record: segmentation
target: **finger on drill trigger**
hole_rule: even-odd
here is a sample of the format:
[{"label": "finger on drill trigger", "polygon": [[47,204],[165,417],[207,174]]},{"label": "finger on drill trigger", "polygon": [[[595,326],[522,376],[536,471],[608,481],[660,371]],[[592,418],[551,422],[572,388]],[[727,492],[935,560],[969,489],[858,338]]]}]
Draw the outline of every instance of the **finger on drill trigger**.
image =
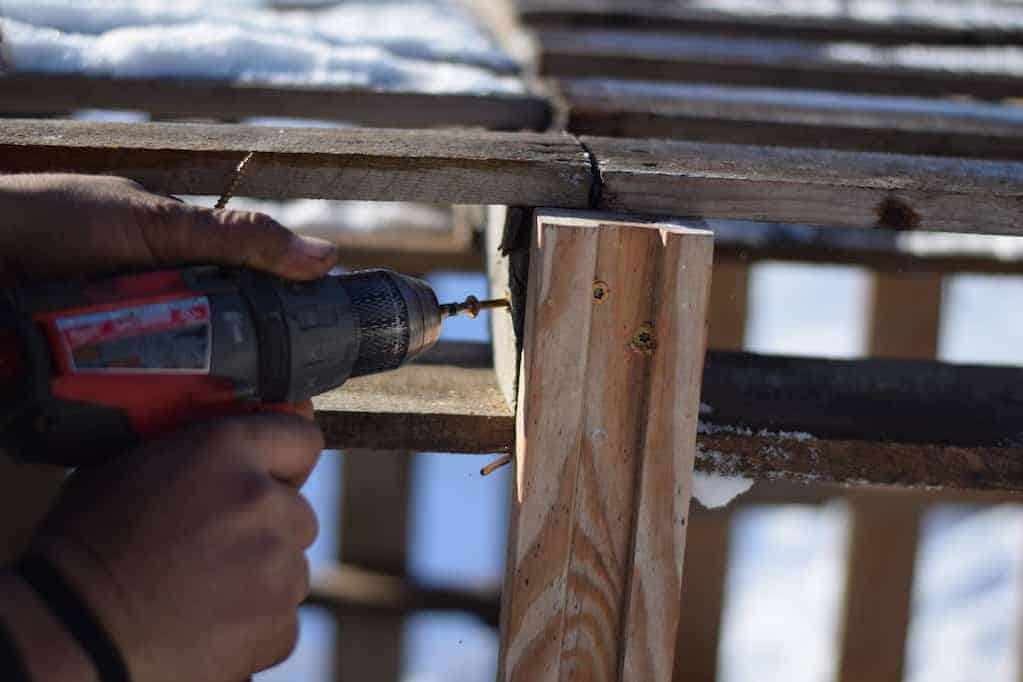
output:
[{"label": "finger on drill trigger", "polygon": [[144,228],[146,242],[156,261],[166,265],[176,265],[194,263],[249,267],[271,273],[288,279],[305,280],[321,277],[336,265],[336,246],[323,240],[297,235],[263,213],[235,210],[216,210],[184,204],[172,204],[168,201],[168,213],[172,214],[170,224],[161,228]]},{"label": "finger on drill trigger", "polygon": [[324,447],[324,439],[321,431],[315,424],[295,415],[277,414],[266,414],[238,417],[238,426],[246,431],[246,436],[251,440],[271,443],[271,447],[260,449],[266,459],[262,463],[269,475],[298,489],[304,484],[315,466]]}]

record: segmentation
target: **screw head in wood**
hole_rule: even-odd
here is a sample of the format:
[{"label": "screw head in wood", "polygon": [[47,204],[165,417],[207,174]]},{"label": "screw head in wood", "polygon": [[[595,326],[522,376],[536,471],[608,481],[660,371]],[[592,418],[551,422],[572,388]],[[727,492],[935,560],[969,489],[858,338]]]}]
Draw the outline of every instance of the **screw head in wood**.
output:
[{"label": "screw head in wood", "polygon": [[652,324],[648,323],[642,325],[636,329],[632,337],[630,347],[635,351],[646,355],[651,355],[657,346],[654,330]]},{"label": "screw head in wood", "polygon": [[610,293],[610,289],[606,282],[598,280],[593,283],[592,290],[592,298],[595,304],[603,304],[609,297]]}]

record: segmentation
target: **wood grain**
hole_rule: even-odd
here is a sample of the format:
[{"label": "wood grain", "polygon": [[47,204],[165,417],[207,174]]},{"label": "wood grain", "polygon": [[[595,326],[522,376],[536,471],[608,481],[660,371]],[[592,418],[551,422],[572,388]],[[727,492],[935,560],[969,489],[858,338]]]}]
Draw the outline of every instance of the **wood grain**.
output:
[{"label": "wood grain", "polygon": [[250,150],[257,152],[237,190],[238,195],[266,198],[306,197],[546,206],[585,208],[598,193],[600,209],[623,213],[683,215],[839,226],[1022,234],[1023,163],[665,141],[582,138],[598,162],[599,177],[593,176],[587,154],[577,142],[564,135],[431,131],[286,129],[176,124],[126,124],[8,120],[0,130],[0,172],[68,171],[125,174],[156,190],[170,193],[219,194],[239,161]]},{"label": "wood grain", "polygon": [[876,11],[885,7],[876,3],[843,2],[822,11],[820,4],[780,3],[764,0],[733,5],[710,2],[667,2],[655,0],[518,0],[522,21],[533,27],[593,27],[688,31],[704,33],[772,37],[787,36],[825,40],[859,40],[872,43],[957,44],[1018,44],[1023,41],[1023,17],[1016,7],[996,2],[987,3],[967,21],[942,20],[937,14],[892,3],[888,8],[899,11],[898,16],[890,17]]},{"label": "wood grain", "polygon": [[[539,212],[531,256],[517,433],[517,473],[502,614],[502,647],[499,680],[670,680],[671,658],[662,654],[675,639],[683,541],[691,474],[711,256],[710,233],[616,221],[609,216]],[[646,354],[633,335],[646,324],[657,344]],[[593,297],[594,282],[604,283],[607,296],[597,303]]]},{"label": "wood grain", "polygon": [[772,222],[816,224],[839,227],[875,227],[976,233],[1023,234],[1023,163],[856,152],[812,150],[654,140],[625,140],[584,137],[583,141],[598,159],[602,183],[601,208],[606,210]]},{"label": "wood grain", "polygon": [[749,266],[741,259],[722,260],[715,258],[710,300],[708,347],[712,349],[741,351],[744,345],[749,291]]},{"label": "wood grain", "polygon": [[1023,158],[1023,109],[1017,106],[932,99],[914,99],[772,88],[649,82],[602,78],[562,78],[557,83],[569,110],[567,128],[576,134],[636,138],[686,139],[690,141],[837,149],[1013,160]]},{"label": "wood grain", "polygon": [[154,123],[129,124],[11,119],[0,128],[0,173],[68,171],[127,175],[153,190],[171,193],[219,195],[233,175],[234,168],[249,151],[256,152],[236,190],[236,195],[267,199],[321,198],[478,204],[517,204],[587,207],[591,184],[590,165],[579,145],[566,136],[469,131],[273,128],[249,126]]},{"label": "wood grain", "polygon": [[378,128],[475,127],[493,130],[545,130],[551,118],[551,108],[543,98],[532,95],[466,95],[376,91],[364,89],[275,85],[219,81],[210,79],[137,78],[16,72],[0,76],[0,108],[7,114],[65,113],[83,109],[121,109],[147,112],[157,118],[237,120],[254,117],[276,117],[325,120]]},{"label": "wood grain", "polygon": [[773,87],[900,95],[968,95],[995,101],[1019,95],[1023,72],[1019,65],[1019,51],[1016,47],[898,46],[890,47],[803,40],[758,39],[605,29],[547,29],[536,32],[540,43],[540,72],[547,76],[591,77],[596,76],[679,82],[748,85],[769,84]]}]

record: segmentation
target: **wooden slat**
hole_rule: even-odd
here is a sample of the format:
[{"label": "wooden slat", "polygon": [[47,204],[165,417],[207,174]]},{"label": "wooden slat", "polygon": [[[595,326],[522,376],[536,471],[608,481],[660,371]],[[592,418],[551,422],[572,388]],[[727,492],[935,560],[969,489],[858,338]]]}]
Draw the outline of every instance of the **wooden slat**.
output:
[{"label": "wooden slat", "polygon": [[603,186],[599,205],[605,210],[638,212],[836,226],[1023,234],[1023,216],[1018,209],[1023,190],[1023,164],[860,152],[829,151],[649,140],[626,140],[584,137],[583,141],[599,161]]},{"label": "wooden slat", "polygon": [[737,3],[707,1],[687,2],[668,2],[658,0],[518,0],[519,10],[524,22],[534,27],[579,26],[691,31],[767,37],[783,35],[824,40],[859,40],[876,43],[991,44],[1018,44],[1023,41],[1023,11],[1016,5],[993,2],[980,4],[952,3],[920,3],[846,1],[841,3],[778,3],[771,0]]},{"label": "wooden slat", "polygon": [[581,30],[539,30],[541,74],[552,76],[594,76],[702,83],[752,85],[881,94],[968,95],[995,100],[1018,96],[1023,82],[1023,51],[1016,47],[908,46],[885,47],[800,40],[762,40],[716,36],[599,29]]},{"label": "wooden slat", "polygon": [[682,587],[682,612],[676,646],[673,682],[714,682],[717,678],[717,664],[725,578],[728,562],[729,537],[732,515],[732,509],[706,510],[693,501],[686,541],[686,554]]},{"label": "wooden slat", "polygon": [[1023,107],[945,100],[817,92],[757,87],[738,87],[588,78],[559,80],[559,87],[569,108],[568,129],[578,134],[620,137],[684,139],[693,141],[775,145],[1015,160],[1023,157]]},{"label": "wooden slat", "polygon": [[710,220],[706,223],[715,233],[715,253],[718,260],[736,260],[747,263],[773,260],[854,265],[889,271],[907,271],[936,274],[966,272],[1019,275],[1023,273],[1023,241],[1014,236],[970,235],[872,229],[835,229],[819,226]]},{"label": "wooden slat", "polygon": [[329,447],[339,448],[404,449],[419,451],[486,453],[510,451],[514,441],[514,414],[505,400],[491,368],[467,368],[441,365],[431,366],[412,365],[392,373],[357,378],[350,381],[341,388],[314,399],[318,420],[324,430]]},{"label": "wooden slat", "polygon": [[97,123],[77,121],[11,120],[0,125],[0,172],[37,172],[70,171],[127,175],[154,190],[181,194],[220,195],[241,159],[250,151],[256,152],[234,194],[270,200],[305,197],[441,203],[551,205],[565,207],[587,207],[591,188],[590,164],[578,144],[566,136],[465,131],[277,128],[231,125]]},{"label": "wooden slat", "polygon": [[[919,527],[927,505],[922,499],[897,497],[889,493],[862,492],[849,497],[851,519],[838,680],[844,682],[868,679],[881,681],[902,682],[904,671],[904,656],[910,619],[911,597]],[[902,271],[875,273],[873,280],[869,349],[873,356],[930,359],[937,356],[942,302],[942,277],[937,273]]]},{"label": "wooden slat", "polygon": [[0,77],[0,108],[9,114],[50,112],[59,114],[81,109],[123,109],[147,112],[158,118],[199,118],[237,120],[250,117],[285,117],[345,122],[356,125],[385,128],[478,127],[494,130],[545,130],[551,118],[551,108],[544,99],[531,95],[467,95],[377,91],[349,88],[311,87],[216,81],[208,79],[136,78],[65,75],[16,72]]},{"label": "wooden slat", "polygon": [[602,186],[595,192],[588,157],[569,136],[472,132],[290,129],[172,124],[128,124],[10,120],[0,127],[0,172],[67,171],[125,174],[156,190],[174,193],[219,194],[247,150],[258,152],[239,183],[237,195],[266,198],[309,197],[579,207],[592,204],[611,212],[654,213],[859,227],[913,228],[962,232],[1023,233],[1023,220],[1017,206],[1023,193],[1023,163],[680,142],[582,138],[599,164]]},{"label": "wooden slat", "polygon": [[418,611],[445,611],[472,614],[488,625],[496,626],[498,622],[499,598],[498,591],[454,589],[423,585],[412,580],[349,564],[313,566],[311,590],[305,604],[330,609],[334,611],[361,614],[368,612],[411,615]]},{"label": "wooden slat", "polygon": [[749,292],[749,266],[740,260],[720,260],[715,258],[711,291],[708,342],[708,347],[719,350],[742,351],[744,344]]},{"label": "wooden slat", "polygon": [[[790,478],[807,481],[942,487],[976,490],[1023,491],[1023,450],[1019,445],[1019,424],[1023,422],[1023,370],[1016,368],[967,366],[899,360],[826,360],[764,356],[746,353],[711,352],[705,369],[703,396],[714,411],[704,416],[697,467],[702,470],[741,474],[757,478]],[[357,379],[315,401],[330,448],[403,449],[422,451],[486,453],[508,451],[514,447],[514,419],[490,369],[414,365],[392,373]]]},{"label": "wooden slat", "polygon": [[[408,525],[412,467],[409,452],[381,452],[367,453],[351,452],[344,458],[339,515],[341,560],[349,564],[402,579],[406,573]],[[335,680],[358,680],[369,682],[396,682],[400,679],[404,633],[404,614],[383,612],[363,613],[339,612],[337,616],[337,636],[335,642]]]},{"label": "wooden slat", "polygon": [[[699,400],[699,379],[705,341],[712,240],[708,232],[617,222],[613,218],[548,212],[537,214],[537,236],[532,243],[518,421],[517,474],[502,609],[501,680],[669,680],[673,662],[685,534]],[[608,297],[596,302],[592,294],[595,280],[607,284]],[[637,340],[637,331],[648,323],[647,338]]]}]

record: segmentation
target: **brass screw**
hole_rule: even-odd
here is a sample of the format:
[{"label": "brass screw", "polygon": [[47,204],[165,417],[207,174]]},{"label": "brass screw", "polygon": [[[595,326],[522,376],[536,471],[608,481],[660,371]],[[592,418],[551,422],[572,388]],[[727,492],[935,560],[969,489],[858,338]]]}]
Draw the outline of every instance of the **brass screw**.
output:
[{"label": "brass screw", "polygon": [[657,346],[653,326],[649,323],[641,325],[634,333],[631,342],[631,349],[645,355],[651,355]]},{"label": "brass screw", "polygon": [[592,290],[592,297],[595,304],[602,304],[607,300],[610,294],[610,289],[606,282],[600,281],[598,280],[593,283]]}]

